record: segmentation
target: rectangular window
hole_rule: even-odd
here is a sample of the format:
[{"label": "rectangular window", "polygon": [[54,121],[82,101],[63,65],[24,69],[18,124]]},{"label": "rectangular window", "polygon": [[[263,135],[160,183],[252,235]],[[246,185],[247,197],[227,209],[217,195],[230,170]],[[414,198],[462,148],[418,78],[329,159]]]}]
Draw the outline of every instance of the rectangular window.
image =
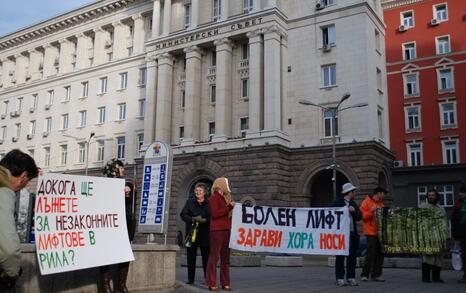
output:
[{"label": "rectangular window", "polygon": [[249,45],[248,43],[245,43],[241,44],[241,59],[244,60],[248,60],[249,58]]},{"label": "rectangular window", "polygon": [[425,186],[418,186],[417,189],[418,203],[418,207],[419,207],[424,203],[426,202],[427,196],[427,187]]},{"label": "rectangular window", "polygon": [[125,137],[123,136],[119,137],[117,137],[117,158],[120,159],[124,159],[125,157]]},{"label": "rectangular window", "polygon": [[437,54],[445,54],[450,53],[450,41],[449,36],[444,36],[442,37],[437,37],[436,40],[436,44]]},{"label": "rectangular window", "polygon": [[406,130],[420,130],[420,107],[418,106],[411,106],[405,108],[406,122]]},{"label": "rectangular window", "polygon": [[184,138],[184,126],[180,126],[179,129],[179,138],[182,139]]},{"label": "rectangular window", "polygon": [[384,138],[384,129],[383,124],[384,126],[383,119],[383,113],[381,109],[379,109],[377,110],[378,126],[379,134],[379,138],[382,139]]},{"label": "rectangular window", "polygon": [[98,140],[97,143],[97,161],[104,161],[105,149],[104,140]]},{"label": "rectangular window", "polygon": [[68,86],[64,87],[65,92],[65,96],[64,101],[70,101],[71,99],[71,86]]},{"label": "rectangular window", "polygon": [[440,103],[440,114],[441,126],[444,127],[452,127],[456,126],[456,110],[455,103],[451,102]]},{"label": "rectangular window", "polygon": [[100,93],[102,94],[107,92],[107,77],[102,77],[104,78],[100,78]]},{"label": "rectangular window", "polygon": [[210,90],[210,104],[215,104],[216,100],[216,85],[211,85]]},{"label": "rectangular window", "polygon": [[142,150],[142,148],[144,144],[144,135],[145,134],[141,133],[137,135],[137,140],[138,146],[137,151],[138,149],[138,155]]},{"label": "rectangular window", "polygon": [[139,71],[139,83],[137,83],[141,86],[146,85],[147,73],[147,68],[140,68]]},{"label": "rectangular window", "polygon": [[253,0],[243,0],[243,11],[244,13],[248,13],[253,10]]},{"label": "rectangular window", "polygon": [[16,128],[16,136],[18,139],[21,135],[21,123],[17,123],[15,124]]},{"label": "rectangular window", "polygon": [[215,134],[215,122],[208,122],[208,135],[209,141],[212,141],[213,137]]},{"label": "rectangular window", "polygon": [[106,119],[106,107],[99,107],[98,110],[98,124],[104,124]]},{"label": "rectangular window", "polygon": [[382,71],[378,68],[376,68],[377,87],[377,89],[381,92],[383,92],[383,84]]},{"label": "rectangular window", "polygon": [[416,57],[416,50],[415,43],[413,42],[411,43],[406,43],[402,45],[403,47],[403,60],[408,60],[415,59]]},{"label": "rectangular window", "polygon": [[45,132],[49,132],[47,133],[51,132],[52,128],[52,118],[50,117],[48,117],[44,120],[46,120],[45,123]]},{"label": "rectangular window", "polygon": [[69,114],[67,113],[68,114],[63,114],[62,117],[62,130],[65,130],[69,128]]},{"label": "rectangular window", "polygon": [[336,36],[335,25],[331,25],[322,28],[322,34],[323,46],[335,45],[336,43]]},{"label": "rectangular window", "polygon": [[418,95],[418,78],[417,74],[406,74],[408,75],[404,75],[404,94],[405,96],[409,96]]},{"label": "rectangular window", "polygon": [[439,87],[439,91],[446,91],[451,90],[453,89],[452,74],[452,70],[450,69],[442,69],[444,70],[439,70],[439,81],[438,83]]},{"label": "rectangular window", "polygon": [[9,101],[4,101],[3,114],[6,115],[8,114],[8,109]]},{"label": "rectangular window", "polygon": [[79,111],[79,123],[78,127],[82,127],[86,126],[87,115],[87,111],[85,110],[81,111]]},{"label": "rectangular window", "polygon": [[32,96],[31,105],[31,109],[35,110],[36,108],[37,110],[38,102],[38,94],[33,94]]},{"label": "rectangular window", "polygon": [[444,207],[452,207],[454,204],[454,190],[453,185],[449,184],[445,185],[439,185],[435,186],[435,188],[439,194],[439,205],[443,206]]},{"label": "rectangular window", "polygon": [[84,163],[86,158],[86,148],[85,143],[78,143],[78,163]]},{"label": "rectangular window", "polygon": [[50,147],[44,147],[44,165],[45,167],[49,167],[50,165]]},{"label": "rectangular window", "polygon": [[30,120],[29,134],[34,135],[35,135],[36,131],[36,120],[32,120],[31,122]]},{"label": "rectangular window", "polygon": [[185,16],[184,20],[185,22],[185,26],[186,28],[190,26],[191,24],[191,6],[190,4],[186,4],[184,7]]},{"label": "rectangular window", "polygon": [[381,50],[381,38],[380,34],[378,30],[375,30],[375,45],[376,49],[380,54]]},{"label": "rectangular window", "polygon": [[125,120],[126,116],[126,103],[121,103],[119,104],[118,105],[118,114],[117,112],[118,116],[118,120]]},{"label": "rectangular window", "polygon": [[242,79],[241,82],[241,97],[244,98],[248,98],[249,94],[249,79]]},{"label": "rectangular window", "polygon": [[[327,137],[332,137],[333,135],[337,136],[338,134],[338,115],[335,108],[330,108],[326,110],[324,110],[324,136]],[[333,115],[335,111],[335,120],[332,116],[334,116]]]},{"label": "rectangular window", "polygon": [[1,136],[1,140],[4,141],[5,141],[7,134],[7,128],[6,126],[2,126]]},{"label": "rectangular window", "polygon": [[22,111],[23,101],[23,97],[19,97],[17,100],[17,111],[20,112]]},{"label": "rectangular window", "polygon": [[211,56],[211,66],[214,67],[216,66],[216,51],[212,51]]},{"label": "rectangular window", "polygon": [[48,90],[48,103],[46,104],[51,105],[52,105],[54,100],[54,90],[50,90],[49,92]]},{"label": "rectangular window", "polygon": [[145,99],[140,99],[138,102],[138,117],[144,117],[145,115]]},{"label": "rectangular window", "polygon": [[82,97],[88,97],[89,91],[89,82],[85,81],[87,82],[83,82],[81,83],[82,85]]},{"label": "rectangular window", "polygon": [[61,151],[60,156],[60,164],[62,165],[66,165],[67,163],[67,145],[61,145],[60,147]]},{"label": "rectangular window", "polygon": [[184,109],[185,107],[186,93],[183,89],[181,92],[180,101],[181,108]]},{"label": "rectangular window", "polygon": [[337,85],[336,84],[336,64],[329,64],[331,65],[326,65],[322,66],[322,82],[324,87],[333,86]]},{"label": "rectangular window", "polygon": [[456,140],[451,140],[447,141],[442,141],[443,149],[443,156],[444,164],[455,164],[459,163],[458,145],[458,141]]},{"label": "rectangular window", "polygon": [[127,48],[127,52],[128,56],[132,56],[133,54],[134,49],[132,46]]},{"label": "rectangular window", "polygon": [[247,117],[243,117],[241,118],[240,119],[240,133],[242,138],[246,137],[246,133],[249,128],[249,118]]},{"label": "rectangular window", "polygon": [[406,12],[401,12],[401,25],[403,25],[407,28],[411,28],[414,27],[414,16],[413,11],[404,11]]},{"label": "rectangular window", "polygon": [[120,89],[125,89],[127,88],[128,80],[128,73],[126,72],[120,74]]},{"label": "rectangular window", "polygon": [[447,4],[440,4],[435,6],[434,7],[434,18],[439,21],[443,21],[448,20]]},{"label": "rectangular window", "polygon": [[221,0],[213,0],[213,21],[219,21],[221,18]]},{"label": "rectangular window", "polygon": [[333,5],[335,0],[323,0],[324,5],[326,6]]},{"label": "rectangular window", "polygon": [[409,166],[421,166],[422,164],[422,145],[417,143],[415,144],[408,144],[408,162]]}]

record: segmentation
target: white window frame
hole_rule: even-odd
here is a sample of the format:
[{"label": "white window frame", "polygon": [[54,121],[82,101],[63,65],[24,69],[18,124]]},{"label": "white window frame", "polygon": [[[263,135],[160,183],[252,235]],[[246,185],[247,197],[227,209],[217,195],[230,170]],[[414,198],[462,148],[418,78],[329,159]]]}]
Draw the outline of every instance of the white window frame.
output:
[{"label": "white window frame", "polygon": [[82,87],[82,96],[83,98],[88,97],[89,93],[89,82],[87,81],[81,83]]},{"label": "white window frame", "polygon": [[138,117],[143,118],[141,117],[145,117],[145,107],[146,99],[139,99],[138,102]]},{"label": "white window frame", "polygon": [[[407,146],[407,156],[408,166],[413,167],[418,166],[422,166],[423,164],[423,146],[422,142],[416,142],[414,143],[408,143]],[[419,158],[417,158],[415,159],[420,161],[418,162],[413,162],[412,154],[414,153],[416,154],[419,153]],[[412,148],[415,146],[419,146],[419,152],[414,152]]]},{"label": "white window frame", "polygon": [[23,105],[23,97],[18,97],[17,100],[17,108],[16,110],[20,113],[21,113]]},{"label": "white window frame", "polygon": [[219,21],[222,19],[221,11],[222,1],[220,0],[212,0],[212,18],[214,22]]},{"label": "white window frame", "polygon": [[[120,136],[116,138],[117,148],[117,159],[124,160],[125,156],[125,151],[126,137],[124,136]],[[121,141],[122,138],[122,143]]]},{"label": "white window frame", "polygon": [[71,86],[69,85],[64,87],[65,93],[64,101],[67,102],[71,100]]},{"label": "white window frame", "polygon": [[[417,72],[413,73],[409,73],[403,74],[403,84],[404,96],[407,97],[411,97],[418,96],[420,95],[419,78],[419,73]],[[412,82],[408,83],[407,78],[411,76],[415,76],[415,82],[414,80],[415,87],[415,91],[412,93],[408,93],[408,84],[412,84],[410,83]]]},{"label": "white window frame", "polygon": [[418,207],[419,207],[424,203],[426,202],[427,198],[428,189],[427,186],[419,186],[417,187],[417,191]]},{"label": "white window frame", "polygon": [[241,93],[241,99],[246,100],[249,98],[249,93],[250,87],[249,82],[249,78],[245,78],[241,79],[241,89],[240,87]]},{"label": "white window frame", "polygon": [[331,46],[335,46],[336,44],[336,29],[335,24],[332,24],[328,25],[321,27],[322,37],[322,42],[323,46],[329,45]]},{"label": "white window frame", "polygon": [[[407,28],[414,28],[415,26],[415,15],[414,10],[408,10],[400,12],[400,25],[404,25]],[[406,15],[407,13],[411,13],[412,24],[408,23],[410,22],[408,21],[405,22],[405,19],[409,19],[405,17],[405,13]]]},{"label": "white window frame", "polygon": [[[322,88],[333,87],[337,86],[337,81],[336,63],[331,64],[321,65],[321,82]],[[328,72],[328,75],[326,79],[326,76],[326,72]]]},{"label": "white window frame", "polygon": [[69,113],[64,113],[66,114],[62,114],[62,126],[61,124],[62,128],[60,129],[65,130],[69,128]]},{"label": "white window frame", "polygon": [[[439,55],[443,54],[447,54],[451,52],[451,42],[450,35],[441,35],[443,36],[438,36],[435,38],[436,48],[436,54]],[[446,47],[443,45],[444,43],[442,42],[442,47],[441,44],[441,39],[446,39],[447,41],[447,50],[443,52],[440,51],[444,51],[440,49]]]},{"label": "white window frame", "polygon": [[128,83],[128,72],[124,72],[119,74],[120,80],[120,85],[119,90],[123,90],[127,89]]},{"label": "white window frame", "polygon": [[124,121],[126,118],[126,103],[121,103],[117,104],[117,121]]},{"label": "white window frame", "polygon": [[[339,114],[337,111],[334,122],[332,115],[332,111],[334,111],[335,107],[328,107],[327,109],[323,109],[322,111],[323,129],[323,136],[324,138],[328,138],[333,137],[334,130],[335,132],[335,136],[337,137],[339,133]],[[329,127],[327,132],[327,123]],[[327,115],[328,112],[330,116]],[[334,124],[335,121],[335,126]]]},{"label": "white window frame", "polygon": [[[439,93],[446,92],[452,92],[455,90],[454,79],[454,68],[452,67],[448,67],[450,68],[441,68],[437,69],[437,75],[438,91]],[[450,84],[450,88],[443,88],[442,86],[443,82],[442,84],[443,77],[442,76],[442,72],[445,72],[448,71],[450,72],[450,76],[448,80],[447,78],[446,81],[447,85]]]},{"label": "white window frame", "polygon": [[54,101],[54,97],[55,91],[53,90],[49,90],[48,93],[48,103],[46,104],[51,105],[52,105]]},{"label": "white window frame", "polygon": [[243,13],[250,13],[253,9],[253,7],[254,3],[253,5],[254,0],[244,0],[242,1],[243,3]]},{"label": "white window frame", "polygon": [[45,119],[44,128],[45,132],[46,132],[50,133],[52,129],[52,117],[46,117]]},{"label": "white window frame", "polygon": [[[416,59],[417,57],[416,46],[416,42],[414,41],[410,41],[412,42],[407,42],[402,44],[402,57],[404,61],[409,60]],[[409,58],[408,58],[406,53],[407,53],[408,51]]]},{"label": "white window frame", "polygon": [[139,156],[139,154],[141,151],[144,144],[144,133],[138,133],[136,137],[137,137],[137,154],[135,155]]},{"label": "white window frame", "polygon": [[440,196],[438,204],[443,207],[453,207],[455,202],[454,195],[454,185],[452,184],[444,184],[440,185],[436,185],[435,188],[436,189]]},{"label": "white window frame", "polygon": [[[444,101],[439,103],[440,124],[442,129],[449,128],[456,128],[457,126],[457,118],[456,101]],[[451,104],[453,108],[451,111],[445,111],[443,107],[448,104]],[[446,117],[449,123],[445,124],[445,117]]]},{"label": "white window frame", "polygon": [[[239,128],[240,136],[244,138],[246,137],[247,132],[249,129],[249,118],[248,116],[244,116],[239,118]],[[246,121],[247,128],[243,128],[243,121]]]},{"label": "white window frame", "polygon": [[98,119],[97,124],[104,124],[106,119],[106,107],[104,106],[98,108]]},{"label": "white window frame", "polygon": [[192,7],[191,3],[189,3],[184,5],[184,24],[185,28],[187,28],[191,26],[192,18]]},{"label": "white window frame", "polygon": [[48,146],[43,148],[44,152],[44,167],[48,167],[50,166],[51,156],[51,150],[50,146]]},{"label": "white window frame", "polygon": [[[459,139],[449,139],[447,140],[443,140],[441,141],[442,145],[442,151],[443,163],[446,164],[456,164],[460,163],[459,143]],[[455,162],[452,161],[449,162],[449,157],[451,161],[451,159],[452,154],[450,152],[452,151],[456,152],[453,154],[457,157]],[[454,142],[456,147],[454,148],[450,147],[448,144]]]},{"label": "white window frame", "polygon": [[[212,141],[213,138],[215,134],[215,121],[208,121],[207,126],[208,140],[211,141]],[[213,132],[211,132],[211,125],[213,125]]]},{"label": "white window frame", "polygon": [[32,103],[31,108],[35,110],[36,108],[37,110],[38,102],[38,94],[36,93],[34,94],[32,94],[31,99],[32,99],[31,103],[31,105]]},{"label": "white window frame", "polygon": [[86,146],[85,142],[79,142],[78,145],[78,153],[77,162],[78,164],[82,164],[85,163],[86,155]]},{"label": "white window frame", "polygon": [[108,87],[108,77],[103,77],[99,79],[100,86],[99,89],[99,94],[103,94],[107,93]]},{"label": "white window frame", "polygon": [[[417,132],[422,130],[421,108],[421,106],[419,105],[407,105],[404,107],[405,115],[405,128],[406,132]],[[417,115],[417,120],[415,115],[411,115],[409,114],[409,110],[415,108],[416,108],[418,112]],[[410,121],[412,120],[413,127],[411,129],[410,125]],[[417,121],[417,125],[416,124]]]},{"label": "white window frame", "polygon": [[79,122],[78,127],[85,127],[87,123],[87,110],[82,110],[80,111],[79,112]]},{"label": "white window frame", "polygon": [[36,120],[32,120],[30,121],[29,134],[31,135],[35,135],[36,131],[36,127],[37,125]]},{"label": "white window frame", "polygon": [[[442,3],[438,3],[432,6],[433,12],[433,19],[435,19],[439,22],[449,21],[448,20],[448,3],[446,2]],[[438,10],[437,8],[441,6],[445,6],[445,18],[441,18],[443,19],[438,18]]]},{"label": "white window frame", "polygon": [[139,71],[139,76],[138,85],[141,86],[145,86],[147,81],[147,68],[143,67],[145,68],[140,68]]},{"label": "white window frame", "polygon": [[60,165],[65,166],[67,163],[68,148],[67,144],[62,144],[64,145],[60,145]]},{"label": "white window frame", "polygon": [[105,157],[105,141],[103,140],[97,140],[97,162],[101,162],[104,161]]}]

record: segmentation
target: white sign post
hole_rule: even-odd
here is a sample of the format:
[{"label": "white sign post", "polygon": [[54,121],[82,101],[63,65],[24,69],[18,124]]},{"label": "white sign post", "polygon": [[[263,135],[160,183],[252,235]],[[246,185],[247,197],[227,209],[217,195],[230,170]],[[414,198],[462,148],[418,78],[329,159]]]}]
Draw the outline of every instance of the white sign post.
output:
[{"label": "white sign post", "polygon": [[124,192],[124,179],[82,176],[47,173],[38,178],[38,183],[35,207],[35,221],[34,225],[37,256],[40,270],[43,275],[130,261],[134,260],[127,232],[125,213]]},{"label": "white sign post", "polygon": [[143,178],[142,185],[142,191],[138,231],[142,233],[166,233],[168,222],[168,215],[170,194],[172,162],[173,158],[170,146],[163,142],[153,142],[148,148],[144,156]]}]

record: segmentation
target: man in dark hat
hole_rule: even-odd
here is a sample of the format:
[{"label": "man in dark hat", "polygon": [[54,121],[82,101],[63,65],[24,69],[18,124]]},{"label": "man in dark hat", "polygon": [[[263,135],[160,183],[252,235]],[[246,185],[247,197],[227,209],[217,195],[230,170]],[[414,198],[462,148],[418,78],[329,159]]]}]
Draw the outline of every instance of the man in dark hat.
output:
[{"label": "man in dark hat", "polygon": [[461,255],[463,266],[463,277],[458,281],[462,283],[466,283],[466,184],[462,184],[459,191],[459,197],[456,202],[453,211],[451,220],[452,228],[452,235],[455,242],[457,244],[461,247]]}]

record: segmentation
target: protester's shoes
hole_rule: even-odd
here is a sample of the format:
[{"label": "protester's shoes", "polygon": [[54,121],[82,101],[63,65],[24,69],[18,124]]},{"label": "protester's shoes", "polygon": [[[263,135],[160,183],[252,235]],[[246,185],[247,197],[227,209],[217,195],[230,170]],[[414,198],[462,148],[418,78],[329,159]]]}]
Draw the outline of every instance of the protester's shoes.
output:
[{"label": "protester's shoes", "polygon": [[385,279],[381,276],[379,276],[374,278],[371,280],[378,282],[385,282]]},{"label": "protester's shoes", "polygon": [[345,280],[343,279],[337,279],[336,283],[338,287],[339,286],[346,286],[347,284]]},{"label": "protester's shoes", "polygon": [[359,285],[355,279],[354,278],[351,278],[347,279],[347,284],[350,286],[357,286]]},{"label": "protester's shoes", "polygon": [[208,286],[209,291],[216,291],[217,292],[221,290],[217,287],[215,286]]},{"label": "protester's shoes", "polygon": [[222,286],[222,289],[225,291],[233,291],[233,289],[228,285],[224,285],[226,286]]},{"label": "protester's shoes", "polygon": [[361,281],[365,282],[369,281],[369,278],[365,276],[362,276],[361,279]]}]

